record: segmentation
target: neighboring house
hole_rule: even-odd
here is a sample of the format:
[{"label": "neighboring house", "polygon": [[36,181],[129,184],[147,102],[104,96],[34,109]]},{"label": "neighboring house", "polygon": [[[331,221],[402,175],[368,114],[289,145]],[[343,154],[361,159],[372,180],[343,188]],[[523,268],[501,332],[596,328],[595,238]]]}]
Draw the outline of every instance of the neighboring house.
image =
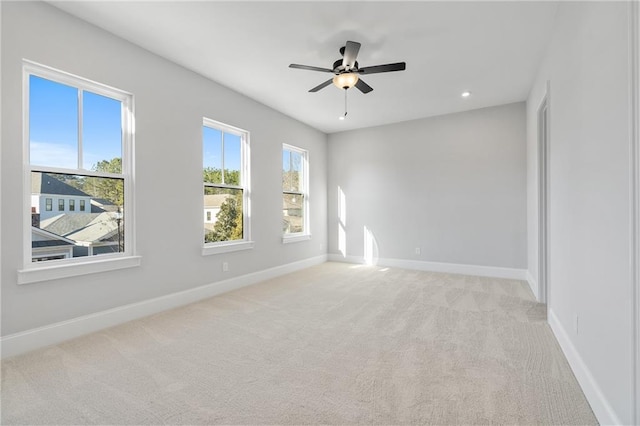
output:
[{"label": "neighboring house", "polygon": [[120,251],[118,245],[122,247],[124,233],[118,207],[108,200],[95,198],[76,188],[46,173],[33,173],[31,202],[32,218],[32,261],[58,259],[116,252]]},{"label": "neighboring house", "polygon": [[217,220],[217,215],[219,212],[223,203],[232,195],[228,194],[212,194],[210,195],[204,195],[204,219],[205,229],[210,231],[214,229],[214,226]]},{"label": "neighboring house", "polygon": [[282,224],[284,233],[291,233],[302,232],[303,228],[303,219],[302,215],[303,213],[302,208],[300,203],[293,203],[286,195],[283,199],[283,222]]},{"label": "neighboring house", "polygon": [[32,261],[35,262],[48,260],[63,259],[73,257],[74,241],[51,232],[32,226]]},{"label": "neighboring house", "polygon": [[31,186],[31,200],[32,212],[38,214],[41,221],[63,213],[74,214],[91,212],[91,203],[92,197],[84,192],[53,177],[46,173],[32,173]]},{"label": "neighboring house", "polygon": [[73,241],[75,245],[73,252],[73,257],[118,252],[118,244],[123,245],[124,229],[118,219],[117,212],[102,212],[104,213],[64,214],[45,220],[40,223],[42,229]]}]

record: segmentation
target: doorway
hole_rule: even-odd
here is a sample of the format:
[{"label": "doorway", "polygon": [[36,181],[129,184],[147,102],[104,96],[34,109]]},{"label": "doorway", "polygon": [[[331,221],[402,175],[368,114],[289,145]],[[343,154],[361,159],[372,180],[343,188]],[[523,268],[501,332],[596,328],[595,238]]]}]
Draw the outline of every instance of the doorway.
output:
[{"label": "doorway", "polygon": [[548,242],[549,180],[549,82],[547,82],[547,86],[545,94],[538,109],[537,116],[538,123],[537,128],[538,150],[538,296],[538,302],[548,304],[549,294],[549,288],[548,271],[549,267]]}]

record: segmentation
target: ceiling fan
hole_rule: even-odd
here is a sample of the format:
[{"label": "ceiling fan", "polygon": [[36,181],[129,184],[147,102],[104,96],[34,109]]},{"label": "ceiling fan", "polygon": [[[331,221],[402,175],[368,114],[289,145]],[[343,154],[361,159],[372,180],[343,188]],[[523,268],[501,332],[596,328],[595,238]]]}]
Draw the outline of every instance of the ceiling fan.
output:
[{"label": "ceiling fan", "polygon": [[340,48],[340,52],[343,57],[334,62],[332,69],[319,67],[295,64],[289,64],[290,69],[291,68],[331,73],[335,76],[308,91],[311,92],[316,92],[333,83],[339,88],[346,90],[354,86],[365,94],[370,92],[374,89],[358,77],[364,75],[397,71],[402,71],[406,69],[406,63],[402,62],[359,68],[359,64],[356,60],[361,44],[353,41],[347,41],[345,46]]}]

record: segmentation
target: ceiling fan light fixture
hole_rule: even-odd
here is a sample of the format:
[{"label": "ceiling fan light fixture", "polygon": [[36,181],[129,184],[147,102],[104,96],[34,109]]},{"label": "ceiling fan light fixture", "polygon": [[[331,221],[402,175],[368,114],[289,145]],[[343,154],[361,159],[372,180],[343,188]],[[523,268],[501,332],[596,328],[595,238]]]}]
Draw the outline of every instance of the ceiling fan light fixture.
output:
[{"label": "ceiling fan light fixture", "polygon": [[357,83],[359,78],[357,74],[352,72],[344,73],[336,75],[333,79],[333,84],[337,87],[341,89],[348,89],[353,87]]}]

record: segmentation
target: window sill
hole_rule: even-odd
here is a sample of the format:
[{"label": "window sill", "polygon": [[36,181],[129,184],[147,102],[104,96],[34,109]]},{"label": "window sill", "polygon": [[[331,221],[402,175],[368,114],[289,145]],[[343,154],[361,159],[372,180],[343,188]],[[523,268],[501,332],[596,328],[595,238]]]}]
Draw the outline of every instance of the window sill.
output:
[{"label": "window sill", "polygon": [[254,245],[254,241],[243,241],[239,242],[232,242],[217,244],[206,245],[202,247],[202,256],[205,256],[238,251],[245,250],[253,249]]},{"label": "window sill", "polygon": [[311,234],[303,234],[299,235],[283,236],[282,241],[283,244],[294,243],[298,242],[311,240]]},{"label": "window sill", "polygon": [[141,262],[141,256],[128,256],[124,257],[102,259],[98,259],[76,263],[70,263],[35,267],[18,270],[18,284],[26,284],[84,275],[140,266]]}]

